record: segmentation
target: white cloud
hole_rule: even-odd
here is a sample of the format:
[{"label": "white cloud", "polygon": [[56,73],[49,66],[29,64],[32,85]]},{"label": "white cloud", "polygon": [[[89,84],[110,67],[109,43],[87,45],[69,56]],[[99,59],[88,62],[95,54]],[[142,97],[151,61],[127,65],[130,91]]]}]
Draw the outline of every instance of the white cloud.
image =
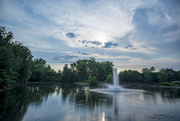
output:
[{"label": "white cloud", "polygon": [[[177,14],[179,9],[178,6],[167,10],[166,2],[163,2],[155,0],[148,1],[140,0],[99,0],[86,2],[78,0],[69,0],[67,1],[63,0],[31,1],[23,1],[23,2],[8,0],[0,0],[0,22],[9,30],[13,31],[15,39],[23,43],[27,46],[34,52],[67,52],[72,55],[76,55],[80,58],[88,58],[93,56],[99,59],[104,59],[122,63],[121,66],[128,68],[132,67],[137,68],[145,64],[149,65],[159,63],[157,57],[159,56],[164,57],[172,55],[167,53],[163,53],[167,48],[163,47],[164,43],[178,42],[180,40],[179,36],[180,32],[179,30],[180,22],[179,24],[180,16]],[[86,46],[79,41],[85,40],[93,42],[97,41],[101,43],[101,45],[96,45],[91,43]],[[109,48],[103,48],[106,42],[118,44],[118,46],[113,46]],[[142,17],[135,20],[138,11],[137,10],[143,11],[145,15],[138,13]],[[129,58],[128,62],[116,60],[125,56]],[[73,33],[75,37],[68,37],[66,33]],[[173,62],[169,58],[168,61],[162,61],[172,66],[169,62]],[[147,56],[152,60],[146,60]],[[176,60],[180,59],[170,58]],[[171,51],[172,54],[175,51]],[[144,21],[139,19],[144,19]]]},{"label": "white cloud", "polygon": [[[78,47],[80,43],[76,43],[78,39],[79,40],[82,40],[87,39],[91,41],[100,41],[104,42],[111,41],[115,41],[113,37],[119,37],[123,36],[129,31],[133,29],[133,25],[129,24],[129,19],[133,17],[127,12],[125,12],[119,8],[121,6],[116,6],[116,2],[115,4],[107,5],[106,2],[102,2],[102,1],[96,3],[94,8],[94,4],[86,7],[82,6],[77,2],[70,2],[64,1],[62,4],[62,2],[54,4],[55,3],[49,2],[48,2],[39,6],[35,7],[35,11],[38,13],[43,15],[52,21],[58,26],[59,26],[59,31],[58,35],[55,35],[55,37],[63,39],[68,45],[74,47]],[[67,32],[73,32],[79,35],[78,37],[73,39],[69,39],[64,36]],[[54,6],[49,8],[48,7],[48,6]]]}]

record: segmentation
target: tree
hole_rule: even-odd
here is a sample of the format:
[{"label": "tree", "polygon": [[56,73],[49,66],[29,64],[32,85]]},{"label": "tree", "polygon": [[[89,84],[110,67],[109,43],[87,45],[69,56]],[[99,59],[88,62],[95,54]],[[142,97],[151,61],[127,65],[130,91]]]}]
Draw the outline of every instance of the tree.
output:
[{"label": "tree", "polygon": [[153,79],[150,72],[145,72],[144,79],[145,82],[152,82],[152,78]]},{"label": "tree", "polygon": [[15,81],[17,78],[17,73],[12,71],[15,69],[13,68],[15,68],[13,64],[14,59],[14,55],[11,49],[4,46],[2,47],[0,47],[0,78],[1,76],[0,81],[0,88],[6,87],[10,85],[11,84],[15,83]]},{"label": "tree", "polygon": [[72,69],[68,67],[68,64],[64,64],[66,65],[63,67],[62,78],[62,82],[66,82],[67,83],[72,82],[76,82],[77,80],[76,76],[77,78],[76,73],[74,73]]},{"label": "tree", "polygon": [[155,67],[152,66],[150,69],[150,72],[154,72],[155,71]]},{"label": "tree", "polygon": [[149,70],[149,68],[142,68],[141,72],[142,70],[142,73],[149,72],[154,72],[155,71],[155,67],[152,66]]},{"label": "tree", "polygon": [[175,71],[173,69],[165,68],[167,69],[161,68],[163,69],[160,69],[158,77],[160,82],[171,81],[175,81],[176,79],[175,75]]},{"label": "tree", "polygon": [[113,78],[112,74],[109,74],[106,79],[105,82],[108,83],[112,83],[113,82]]},{"label": "tree", "polygon": [[96,75],[95,75],[99,81],[103,82],[104,80],[105,82],[106,77],[107,77],[104,63],[101,63],[97,62],[96,65]]},{"label": "tree", "polygon": [[119,73],[119,77],[122,82],[142,82],[142,77],[140,73],[141,72],[139,72],[135,70],[127,70],[129,71],[126,70],[124,71],[123,71]]},{"label": "tree", "polygon": [[32,75],[30,79],[32,81],[43,81],[48,82],[52,81],[50,82],[55,81],[61,81],[61,77],[62,75],[60,71],[59,70],[57,74],[56,71],[53,71],[55,70],[50,68],[52,67],[48,64],[47,64],[45,60],[41,58],[38,59],[34,59],[33,64]]},{"label": "tree", "polygon": [[78,73],[77,74],[78,80],[81,81],[87,80],[87,79],[90,75],[92,76],[96,76],[97,80],[101,81],[105,81],[105,80],[107,76],[107,75],[112,74],[113,63],[108,61],[102,62],[96,62],[96,59],[94,58],[90,58],[89,60],[85,59],[76,61],[75,63],[71,64],[71,66],[72,70],[76,70],[74,72]]},{"label": "tree", "polygon": [[103,62],[103,66],[105,67],[105,75],[107,75],[112,74],[113,66],[114,66],[113,62],[108,61],[104,61],[106,62]]},{"label": "tree", "polygon": [[81,81],[86,80],[84,79],[88,77],[87,70],[87,65],[86,60],[78,60],[76,63],[76,68],[78,76],[78,80]]},{"label": "tree", "polygon": [[94,85],[98,84],[98,81],[96,77],[95,76],[91,76],[91,74],[88,78],[88,83],[92,84],[90,85]]},{"label": "tree", "polygon": [[21,43],[16,41],[15,43],[13,40],[13,33],[11,32],[6,32],[5,28],[4,27],[0,27],[0,52],[1,50],[0,61],[1,65],[0,74],[2,77],[0,80],[0,87],[8,86],[16,82],[27,82],[31,76],[32,58],[33,57],[30,50]]},{"label": "tree", "polygon": [[33,81],[43,81],[44,77],[44,72],[46,65],[47,67],[46,61],[41,58],[37,59],[34,59],[33,63],[34,61],[33,66],[33,70],[32,75],[30,80]]},{"label": "tree", "polygon": [[15,63],[17,64],[16,66],[16,70],[19,74],[19,78],[18,76],[19,80],[17,81],[22,82],[26,82],[30,79],[32,72],[32,66],[33,62],[32,59],[33,57],[31,51],[21,43],[16,41],[16,42],[12,44],[12,49],[14,53],[15,57]]},{"label": "tree", "polygon": [[180,81],[180,70],[178,71],[176,71],[175,74],[175,79],[176,81]]}]

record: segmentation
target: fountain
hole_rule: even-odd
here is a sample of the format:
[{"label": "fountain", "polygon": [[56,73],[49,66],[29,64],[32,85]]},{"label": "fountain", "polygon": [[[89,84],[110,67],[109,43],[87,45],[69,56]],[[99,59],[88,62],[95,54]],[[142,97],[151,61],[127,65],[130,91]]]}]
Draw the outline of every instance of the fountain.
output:
[{"label": "fountain", "polygon": [[89,91],[102,92],[118,92],[123,91],[122,87],[120,86],[119,85],[119,78],[117,72],[117,68],[114,68],[113,71],[113,85],[107,84],[106,83],[107,89],[93,89]]},{"label": "fountain", "polygon": [[113,85],[111,85],[107,84],[108,90],[105,91],[114,92],[146,92],[146,91],[138,89],[139,90],[135,89],[126,89],[120,86],[119,84],[120,80],[117,73],[117,69],[116,66],[113,70]]},{"label": "fountain", "polygon": [[117,72],[117,68],[115,68],[117,67],[113,68],[113,85],[107,84],[105,84],[107,88],[99,89],[92,89],[88,91],[90,91],[102,93],[106,93],[113,92],[111,93],[122,92],[135,92],[133,93],[140,92],[144,92],[146,91],[142,90],[137,89],[139,90],[135,89],[126,89],[120,86],[119,83],[120,82]]},{"label": "fountain", "polygon": [[119,81],[120,81],[118,77],[117,70],[117,68],[114,68],[113,71],[113,85],[111,85],[107,84],[107,86],[109,90],[110,91],[117,92],[121,91],[122,86],[121,88],[119,85]]}]

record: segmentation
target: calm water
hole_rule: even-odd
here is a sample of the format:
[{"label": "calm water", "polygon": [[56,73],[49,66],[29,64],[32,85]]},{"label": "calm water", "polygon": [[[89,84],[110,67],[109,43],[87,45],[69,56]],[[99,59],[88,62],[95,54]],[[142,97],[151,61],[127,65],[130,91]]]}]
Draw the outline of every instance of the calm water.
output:
[{"label": "calm water", "polygon": [[25,86],[20,86],[6,91],[0,92],[0,121],[157,121],[161,120],[166,121],[178,121],[180,118],[180,89],[154,88],[146,88],[142,89],[140,88],[137,90],[144,90],[144,92],[132,92],[110,93],[99,93],[87,91],[90,89],[96,87],[80,86],[76,85],[54,84],[30,84]]}]

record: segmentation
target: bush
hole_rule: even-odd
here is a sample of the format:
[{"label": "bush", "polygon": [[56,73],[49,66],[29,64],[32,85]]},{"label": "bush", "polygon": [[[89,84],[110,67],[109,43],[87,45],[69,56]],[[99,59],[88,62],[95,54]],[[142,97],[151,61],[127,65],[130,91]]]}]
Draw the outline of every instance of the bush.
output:
[{"label": "bush", "polygon": [[88,79],[88,83],[91,85],[97,85],[98,83],[98,81],[96,77],[95,76],[91,77],[93,76],[89,76]]},{"label": "bush", "polygon": [[174,82],[162,82],[159,84],[162,84],[168,86],[174,86]]},{"label": "bush", "polygon": [[106,79],[105,82],[108,83],[112,83],[113,82],[113,78],[111,74],[109,74]]},{"label": "bush", "polygon": [[169,83],[169,86],[174,86],[174,84],[173,83]]},{"label": "bush", "polygon": [[180,81],[173,81],[173,84],[178,84],[179,86],[180,82]]}]

